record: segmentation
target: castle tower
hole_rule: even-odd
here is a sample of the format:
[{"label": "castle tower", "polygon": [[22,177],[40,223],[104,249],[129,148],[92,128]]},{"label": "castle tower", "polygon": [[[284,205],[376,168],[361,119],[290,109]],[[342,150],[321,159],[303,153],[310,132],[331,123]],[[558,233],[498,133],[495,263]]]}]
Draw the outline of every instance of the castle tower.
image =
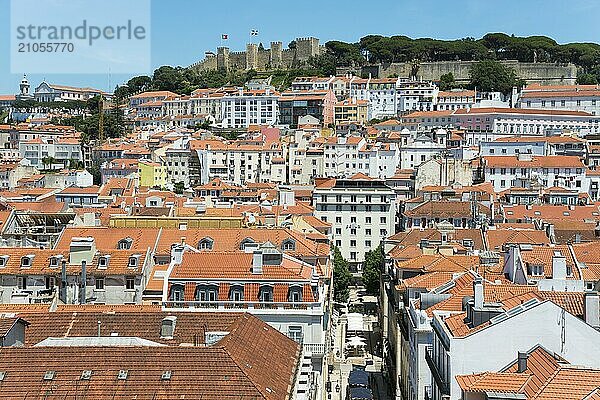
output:
[{"label": "castle tower", "polygon": [[270,62],[271,68],[277,69],[282,67],[282,50],[283,46],[281,41],[277,41],[275,42],[271,42],[270,47]]},{"label": "castle tower", "polygon": [[296,59],[301,62],[305,62],[311,57],[316,56],[320,54],[319,39],[312,37],[306,38],[300,38],[296,39]]},{"label": "castle tower", "polygon": [[220,69],[229,70],[230,66],[230,61],[229,54],[230,52],[228,47],[218,47],[217,50],[217,69]]},{"label": "castle tower", "polygon": [[257,70],[258,68],[258,47],[256,44],[252,43],[248,43],[246,46],[246,70],[248,70],[252,69]]}]

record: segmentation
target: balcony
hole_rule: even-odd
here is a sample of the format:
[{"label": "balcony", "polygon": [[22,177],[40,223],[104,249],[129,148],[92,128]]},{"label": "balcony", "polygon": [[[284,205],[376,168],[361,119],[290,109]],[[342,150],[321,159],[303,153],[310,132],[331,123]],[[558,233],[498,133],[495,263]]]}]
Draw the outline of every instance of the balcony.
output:
[{"label": "balcony", "polygon": [[443,396],[449,396],[450,392],[449,383],[445,382],[438,369],[437,365],[432,357],[432,346],[428,345],[426,350],[425,357],[427,363],[434,379],[439,389]]},{"label": "balcony", "polygon": [[323,305],[319,302],[268,302],[224,301],[166,301],[162,303],[163,309],[191,311],[194,310],[222,312],[230,311],[233,312],[238,312],[242,311],[259,314],[276,314],[280,313],[291,314],[300,314],[319,315],[323,314]]},{"label": "balcony", "polygon": [[325,355],[326,353],[326,347],[325,343],[303,343],[303,347],[307,352],[311,352],[313,356],[318,356]]}]

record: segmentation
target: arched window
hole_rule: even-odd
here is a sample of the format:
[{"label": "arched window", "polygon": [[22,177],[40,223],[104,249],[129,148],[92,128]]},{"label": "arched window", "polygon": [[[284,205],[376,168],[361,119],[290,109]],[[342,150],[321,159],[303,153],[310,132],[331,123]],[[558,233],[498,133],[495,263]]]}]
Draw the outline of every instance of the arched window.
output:
[{"label": "arched window", "polygon": [[296,243],[294,239],[288,238],[284,240],[283,240],[281,244],[281,247],[282,251],[295,251],[296,247]]},{"label": "arched window", "polygon": [[218,289],[219,289],[218,285],[200,284],[196,286],[195,296],[194,297],[196,301],[218,301]]},{"label": "arched window", "polygon": [[244,299],[244,289],[243,285],[233,285],[230,287],[229,296],[229,300],[237,302],[245,300]]},{"label": "arched window", "polygon": [[120,240],[119,241],[117,245],[117,249],[122,250],[130,249],[134,240],[129,237],[127,237]]},{"label": "arched window", "polygon": [[198,244],[197,248],[200,250],[212,250],[214,242],[214,240],[213,239],[209,237],[205,237],[198,242]]},{"label": "arched window", "polygon": [[273,287],[268,285],[262,285],[259,290],[259,301],[262,302],[273,302]]},{"label": "arched window", "polygon": [[288,302],[292,302],[297,303],[302,302],[302,286],[290,286],[288,292]]},{"label": "arched window", "polygon": [[251,238],[247,237],[241,241],[240,244],[240,250],[245,250],[246,246],[246,245],[250,244],[254,244],[256,242]]},{"label": "arched window", "polygon": [[184,286],[179,284],[176,284],[171,287],[171,290],[169,296],[169,300],[172,301],[176,302],[180,302],[184,300]]}]

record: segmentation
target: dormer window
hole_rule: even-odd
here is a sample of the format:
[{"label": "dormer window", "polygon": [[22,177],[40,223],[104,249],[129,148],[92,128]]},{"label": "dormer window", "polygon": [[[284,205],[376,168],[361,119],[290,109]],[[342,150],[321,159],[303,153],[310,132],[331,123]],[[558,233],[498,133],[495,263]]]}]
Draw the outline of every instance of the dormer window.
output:
[{"label": "dormer window", "polygon": [[288,238],[283,241],[282,240],[281,247],[282,251],[295,251],[296,247],[296,243],[294,239]]},{"label": "dormer window", "polygon": [[117,249],[122,250],[127,250],[131,248],[133,241],[131,238],[128,237],[120,240],[119,241],[117,247]]},{"label": "dormer window", "polygon": [[21,268],[30,268],[32,264],[32,262],[34,255],[26,255],[28,256],[23,256],[21,259]]},{"label": "dormer window", "polygon": [[214,241],[213,239],[209,237],[205,237],[198,242],[198,244],[197,248],[200,250],[212,250],[213,248]]},{"label": "dormer window", "polygon": [[230,301],[239,302],[243,301],[244,299],[244,287],[241,285],[231,285],[230,290],[229,297]]},{"label": "dormer window", "polygon": [[255,242],[252,238],[248,238],[248,237],[244,239],[240,242],[240,250],[245,250],[247,245],[254,244]]},{"label": "dormer window", "polygon": [[9,256],[5,255],[1,255],[3,256],[0,256],[0,268],[4,268],[6,265],[8,261]]},{"label": "dormer window", "polygon": [[273,302],[273,286],[264,285],[260,287],[259,294],[259,301],[262,302]]},{"label": "dormer window", "polygon": [[528,274],[532,276],[543,276],[544,274],[544,270],[543,265],[529,265],[528,268]]},{"label": "dormer window", "polygon": [[104,256],[99,257],[98,262],[98,268],[101,269],[105,269],[108,267],[109,261],[110,256],[108,255]]},{"label": "dormer window", "polygon": [[288,291],[288,302],[290,302],[297,303],[302,302],[302,287],[300,286],[291,286]]},{"label": "dormer window", "polygon": [[59,267],[60,261],[61,258],[62,260],[62,256],[52,256],[50,259],[50,265],[49,263],[50,268],[55,268]]},{"label": "dormer window", "polygon": [[133,255],[129,257],[128,267],[130,268],[134,268],[138,267],[138,266],[140,255]]}]

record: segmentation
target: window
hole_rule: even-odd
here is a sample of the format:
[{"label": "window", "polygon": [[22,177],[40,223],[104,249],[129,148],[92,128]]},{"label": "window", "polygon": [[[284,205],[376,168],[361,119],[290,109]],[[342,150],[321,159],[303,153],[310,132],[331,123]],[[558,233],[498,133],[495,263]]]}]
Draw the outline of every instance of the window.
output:
[{"label": "window", "polygon": [[254,244],[255,242],[252,238],[246,237],[248,238],[244,238],[240,243],[240,250],[245,250],[246,246],[250,244]]},{"label": "window", "polygon": [[119,240],[117,247],[117,249],[123,250],[130,249],[132,245],[133,240],[130,238],[129,237]]},{"label": "window", "polygon": [[212,250],[213,246],[214,240],[208,237],[205,237],[198,242],[198,250]]},{"label": "window", "polygon": [[230,289],[229,298],[232,301],[239,302],[243,301],[244,297],[244,290],[242,285],[232,285]]},{"label": "window", "polygon": [[259,301],[262,302],[272,302],[273,300],[273,287],[265,285],[264,285],[260,287],[259,294]]},{"label": "window", "polygon": [[8,260],[9,256],[0,256],[0,268],[1,268],[5,267]]},{"label": "window", "polygon": [[351,240],[350,243],[350,247],[356,247],[356,240]]},{"label": "window", "polygon": [[133,276],[127,276],[126,278],[126,282],[125,286],[126,290],[134,290],[135,288],[135,277]]},{"label": "window", "polygon": [[288,332],[287,336],[298,343],[302,343],[303,339],[303,331],[301,326],[289,326],[288,328]]},{"label": "window", "polygon": [[29,255],[27,256],[23,256],[21,259],[21,268],[29,268],[31,267],[33,255]]},{"label": "window", "polygon": [[371,218],[372,217],[368,216],[366,217],[365,218],[365,223],[370,224],[371,222]]},{"label": "window", "polygon": [[171,290],[169,298],[171,302],[172,301],[179,302],[184,300],[184,286],[179,284],[178,284],[171,286]]},{"label": "window", "polygon": [[95,289],[98,290],[104,290],[105,288],[105,282],[104,277],[96,277],[95,280]]},{"label": "window", "polygon": [[56,278],[53,276],[46,276],[45,281],[45,286],[47,290],[53,289],[56,285]]},{"label": "window", "polygon": [[281,246],[282,251],[295,251],[296,247],[296,245],[295,240],[291,239],[292,238],[288,238],[284,240],[283,239]]},{"label": "window", "polygon": [[302,287],[300,286],[292,286],[289,288],[288,295],[288,301],[291,302],[295,303],[302,302]]},{"label": "window", "polygon": [[50,258],[50,268],[57,268],[59,265],[59,256],[54,256]]},{"label": "window", "polygon": [[128,267],[131,268],[136,268],[138,265],[139,257],[141,256],[137,255],[134,255],[129,257]]},{"label": "window", "polygon": [[371,245],[371,240],[365,240],[365,247],[369,247],[370,249]]},{"label": "window", "polygon": [[336,246],[339,247],[343,244],[342,243],[341,240],[336,240],[335,243]]},{"label": "window", "polygon": [[350,252],[350,259],[352,260],[356,260],[357,258],[357,253],[355,252]]},{"label": "window", "polygon": [[335,233],[336,231],[336,235],[341,235],[342,233],[342,229],[340,228],[336,228]]},{"label": "window", "polygon": [[196,301],[218,301],[218,285],[196,285],[195,297]]},{"label": "window", "polygon": [[380,217],[380,223],[386,223],[386,218],[387,217],[384,216]]},{"label": "window", "polygon": [[342,218],[340,217],[336,217],[336,223],[342,223]]},{"label": "window", "polygon": [[528,268],[528,273],[533,276],[543,276],[544,272],[544,270],[543,265],[530,265]]},{"label": "window", "polygon": [[109,261],[109,256],[100,256],[98,260],[98,268],[101,269],[106,269],[108,265]]},{"label": "window", "polygon": [[27,289],[27,276],[17,276],[17,285],[18,289],[23,290]]}]

